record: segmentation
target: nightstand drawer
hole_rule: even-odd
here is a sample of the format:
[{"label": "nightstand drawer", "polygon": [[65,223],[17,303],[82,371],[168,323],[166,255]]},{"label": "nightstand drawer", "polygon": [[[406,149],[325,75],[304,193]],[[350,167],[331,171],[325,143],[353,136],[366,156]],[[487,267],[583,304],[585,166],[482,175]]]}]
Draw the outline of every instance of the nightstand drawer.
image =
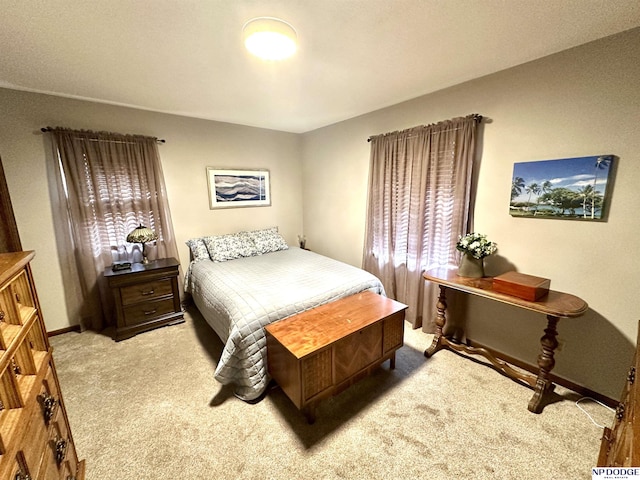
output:
[{"label": "nightstand drawer", "polygon": [[168,278],[165,279],[141,283],[134,285],[121,287],[122,305],[129,305],[159,298],[164,296],[173,294],[172,285],[172,280]]},{"label": "nightstand drawer", "polygon": [[175,311],[173,297],[162,300],[152,301],[128,306],[124,308],[124,322],[126,326],[136,325],[140,323],[158,318],[164,315],[174,313]]},{"label": "nightstand drawer", "polygon": [[133,263],[130,270],[115,271],[110,267],[106,269],[104,274],[113,294],[116,325],[114,339],[118,341],[128,338],[139,333],[163,326],[184,322],[180,301],[180,294],[178,280],[180,263],[174,258],[158,259],[147,264]]}]

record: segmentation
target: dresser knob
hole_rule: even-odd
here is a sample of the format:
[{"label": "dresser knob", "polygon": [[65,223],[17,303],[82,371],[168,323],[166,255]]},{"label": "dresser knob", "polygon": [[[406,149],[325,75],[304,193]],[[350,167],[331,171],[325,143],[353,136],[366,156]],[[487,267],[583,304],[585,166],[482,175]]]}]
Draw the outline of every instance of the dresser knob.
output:
[{"label": "dresser knob", "polygon": [[16,362],[14,358],[12,358],[11,361],[11,366],[13,371],[16,375],[20,375],[21,373],[21,369],[19,365]]},{"label": "dresser knob", "polygon": [[29,474],[23,474],[21,470],[19,470],[16,474],[14,480],[31,480],[31,478]]},{"label": "dresser knob", "polygon": [[56,461],[58,465],[62,464],[66,456],[67,448],[67,441],[63,439],[56,439],[55,442],[56,457]]},{"label": "dresser knob", "polygon": [[53,417],[55,413],[56,405],[57,407],[58,402],[52,395],[42,394],[41,398],[43,410],[43,416],[47,425]]},{"label": "dresser knob", "polygon": [[154,289],[152,289],[150,290],[141,292],[142,295],[145,296],[151,295],[155,293]]}]

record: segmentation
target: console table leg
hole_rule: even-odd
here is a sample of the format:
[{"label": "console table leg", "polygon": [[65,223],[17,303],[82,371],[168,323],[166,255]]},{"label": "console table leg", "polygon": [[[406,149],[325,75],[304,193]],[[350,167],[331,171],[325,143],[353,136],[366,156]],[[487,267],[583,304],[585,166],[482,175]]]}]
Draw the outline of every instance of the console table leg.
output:
[{"label": "console table leg", "polygon": [[544,394],[553,388],[553,384],[549,378],[549,374],[555,365],[554,352],[558,345],[556,328],[559,318],[551,315],[547,315],[548,323],[545,334],[541,339],[541,351],[538,357],[539,372],[536,383],[535,391],[533,396],[529,403],[528,408],[532,413],[541,413],[543,408],[542,401]]},{"label": "console table leg", "polygon": [[431,345],[424,352],[425,357],[429,358],[442,347],[441,339],[443,336],[443,330],[446,323],[446,314],[445,314],[447,306],[446,299],[446,287],[443,285],[439,285],[439,296],[436,307],[437,311],[436,324],[436,332]]}]

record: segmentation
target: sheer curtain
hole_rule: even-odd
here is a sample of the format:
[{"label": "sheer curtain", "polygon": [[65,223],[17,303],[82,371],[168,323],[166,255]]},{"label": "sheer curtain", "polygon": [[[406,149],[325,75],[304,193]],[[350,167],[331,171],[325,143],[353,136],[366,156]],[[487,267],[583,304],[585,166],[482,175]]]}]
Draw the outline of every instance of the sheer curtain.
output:
[{"label": "sheer curtain", "polygon": [[48,156],[48,170],[55,180],[51,182],[58,251],[61,261],[68,310],[74,321],[80,323],[81,327],[99,330],[112,323],[112,310],[109,291],[103,276],[105,268],[124,256],[132,257],[134,246],[126,244],[126,235],[141,223],[158,233],[156,245],[150,249],[149,259],[171,257],[179,258],[174,234],[156,138],[103,132],[77,131],[62,129],[50,129],[46,134],[51,150]]},{"label": "sheer curtain", "polygon": [[380,278],[389,296],[408,305],[406,318],[416,328],[422,325],[423,312],[435,309],[436,288],[423,280],[422,273],[429,268],[457,263],[456,243],[459,235],[466,233],[470,210],[470,193],[478,123],[482,119],[477,114],[433,124],[372,137],[369,188],[363,268]]}]

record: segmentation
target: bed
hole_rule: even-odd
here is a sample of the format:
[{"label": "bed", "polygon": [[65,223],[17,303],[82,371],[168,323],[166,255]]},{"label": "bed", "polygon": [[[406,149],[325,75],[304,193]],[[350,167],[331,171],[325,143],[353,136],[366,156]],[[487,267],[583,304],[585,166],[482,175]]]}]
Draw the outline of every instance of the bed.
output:
[{"label": "bed", "polygon": [[258,242],[251,243],[243,255],[237,253],[238,249],[231,248],[233,258],[225,260],[215,259],[215,248],[226,247],[226,241],[220,241],[218,237],[207,237],[219,240],[208,242],[210,254],[194,255],[194,247],[190,245],[193,260],[190,265],[185,281],[185,289],[192,297],[195,304],[207,322],[225,344],[214,375],[220,383],[235,385],[235,395],[246,402],[259,398],[265,390],[270,379],[267,370],[266,340],[263,328],[268,324],[323,304],[366,290],[385,295],[384,289],[378,278],[363,270],[312,252],[295,247],[287,247],[282,239],[276,251],[264,251]]}]

